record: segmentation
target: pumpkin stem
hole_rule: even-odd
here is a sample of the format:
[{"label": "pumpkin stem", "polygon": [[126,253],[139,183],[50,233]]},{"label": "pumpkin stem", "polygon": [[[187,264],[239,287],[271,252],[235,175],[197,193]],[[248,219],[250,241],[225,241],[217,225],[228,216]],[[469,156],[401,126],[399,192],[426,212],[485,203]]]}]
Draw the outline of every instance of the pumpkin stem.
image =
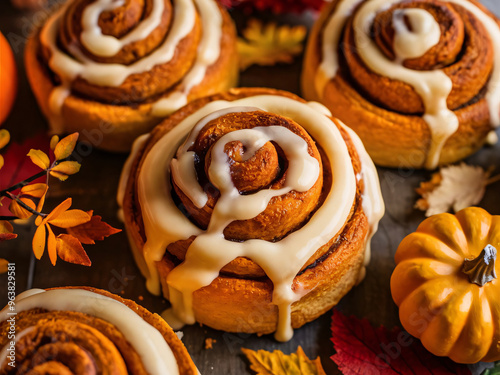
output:
[{"label": "pumpkin stem", "polygon": [[471,283],[474,283],[482,287],[489,282],[497,278],[495,268],[495,264],[496,260],[497,252],[496,248],[489,244],[481,251],[481,252],[477,258],[471,259],[465,259],[462,271],[467,274]]}]

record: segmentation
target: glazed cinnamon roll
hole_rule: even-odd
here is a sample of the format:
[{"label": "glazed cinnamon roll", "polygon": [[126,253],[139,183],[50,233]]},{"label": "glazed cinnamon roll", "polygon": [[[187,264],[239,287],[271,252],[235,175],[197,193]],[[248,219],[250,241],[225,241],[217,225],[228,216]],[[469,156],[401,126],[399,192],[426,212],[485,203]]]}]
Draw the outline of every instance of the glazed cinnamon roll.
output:
[{"label": "glazed cinnamon roll", "polygon": [[376,230],[384,209],[376,171],[357,136],[337,120],[330,117],[328,110],[318,103],[308,103],[292,94],[276,90],[242,88],[194,101],[162,122],[150,134],[139,138],[123,172],[118,199],[123,206],[125,224],[136,259],[147,280],[148,289],[155,294],[163,293],[174,308],[166,313],[167,319],[173,316],[185,323],[199,322],[220,330],[264,334],[275,332],[277,340],[286,341],[292,337],[293,330],[325,313],[363,277],[365,265],[369,258],[369,238]]},{"label": "glazed cinnamon roll", "polygon": [[438,166],[460,160],[477,151],[485,142],[492,129],[500,125],[500,22],[476,0],[334,0],[324,11],[312,30],[307,49],[302,79],[302,87],[305,98],[323,102],[334,114],[357,132],[376,164],[392,167],[411,167],[432,169]]},{"label": "glazed cinnamon roll", "polygon": [[91,288],[59,288],[50,290],[36,289],[29,290],[19,295],[0,312],[0,343],[2,347],[0,354],[0,370],[2,374],[19,373],[42,374],[95,374],[99,373],[124,374],[199,374],[184,346],[177,336],[161,317],[146,310],[132,301],[124,299],[105,291]]},{"label": "glazed cinnamon roll", "polygon": [[78,132],[95,146],[112,151],[128,151],[135,137],[147,132],[163,118],[193,99],[228,89],[236,84],[238,73],[235,30],[233,23],[226,11],[214,0],[69,0],[49,18],[47,22],[29,39],[26,49],[25,60],[28,77],[36,98],[54,133]]}]

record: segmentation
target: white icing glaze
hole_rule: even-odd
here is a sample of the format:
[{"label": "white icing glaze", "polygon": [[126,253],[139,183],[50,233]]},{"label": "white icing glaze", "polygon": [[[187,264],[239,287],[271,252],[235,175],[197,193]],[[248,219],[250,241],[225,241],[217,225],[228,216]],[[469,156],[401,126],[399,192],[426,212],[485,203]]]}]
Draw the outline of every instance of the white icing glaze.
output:
[{"label": "white icing glaze", "polygon": [[[198,8],[203,30],[198,48],[196,60],[179,85],[166,97],[160,99],[152,105],[152,115],[160,117],[171,113],[186,104],[189,92],[202,81],[209,66],[216,62],[220,54],[220,44],[222,36],[222,16],[215,0],[173,0],[175,13],[167,36],[162,44],[150,54],[129,65],[97,63],[86,57],[76,45],[69,46],[71,57],[57,46],[57,35],[69,2],[64,5],[52,15],[42,29],[40,36],[41,43],[50,50],[49,67],[61,78],[61,85],[51,92],[49,121],[54,132],[62,132],[63,126],[60,116],[61,108],[70,92],[71,82],[80,77],[95,85],[116,87],[121,85],[130,75],[143,73],[151,70],[154,66],[168,63],[173,57],[178,44],[194,27],[195,15]],[[133,30],[121,39],[103,35],[98,23],[99,16],[103,11],[113,9],[121,5],[122,1],[98,0],[87,7],[84,11],[82,19],[82,43],[93,53],[100,56],[113,56],[126,44],[140,40],[156,27],[160,21],[164,7],[163,0],[153,0],[152,13]]]},{"label": "white icing glaze", "polygon": [[118,186],[117,195],[117,202],[120,208],[123,207],[123,202],[125,191],[133,162],[136,160],[138,154],[142,149],[144,145],[149,138],[151,134],[147,133],[138,137],[134,142],[130,153],[126,161],[123,166]]},{"label": "white icing glaze", "polygon": [[154,103],[152,110],[153,115],[160,117],[166,116],[180,108],[188,102],[187,98],[190,91],[202,81],[208,67],[216,62],[220,54],[220,42],[222,35],[222,25],[223,21],[217,5],[214,1],[196,0],[196,3],[202,15],[201,19],[203,32],[198,49],[197,58],[192,68],[183,79],[180,85],[181,89],[171,94],[167,97],[161,99]]},{"label": "white icing glaze", "polygon": [[98,21],[100,16],[103,11],[111,11],[124,5],[124,0],[98,0],[87,6],[83,12],[81,22],[82,26],[81,41],[84,46],[93,54],[99,56],[110,57],[116,55],[125,45],[145,39],[150,33],[160,25],[164,8],[164,0],[153,0],[152,8],[151,12],[147,18],[139,23],[133,30],[120,39],[109,35],[103,35],[101,29],[98,25]]},{"label": "white icing glaze", "polygon": [[[415,9],[410,8],[408,9],[398,9],[393,14],[393,26],[395,30],[393,49],[400,63],[406,59],[417,58],[422,56],[429,50],[439,42],[441,35],[440,26],[429,12],[419,8]],[[411,26],[411,31],[404,20],[408,20]]]},{"label": "white icing glaze", "polygon": [[[388,59],[370,38],[370,28],[376,14],[403,0],[340,0],[331,18],[327,21],[322,38],[322,60],[317,72],[315,83],[317,94],[322,98],[326,83],[336,76],[338,68],[338,56],[337,49],[342,31],[353,10],[361,3],[354,17],[353,25],[358,53],[369,68],[378,74],[407,83],[421,96],[425,106],[423,118],[429,126],[432,134],[432,141],[428,151],[425,167],[431,169],[437,166],[444,143],[458,128],[458,118],[447,106],[446,100],[452,88],[452,81],[442,70],[426,71],[413,71],[402,66],[402,61],[406,58],[413,58],[421,56],[430,48],[438,42],[439,25],[429,13],[422,9],[413,9],[397,10],[394,15],[395,37],[394,49],[398,57],[395,62]],[[466,0],[443,0],[462,6],[472,13],[486,28],[491,38],[495,57],[493,70],[487,88],[486,97],[489,107],[492,126],[500,126],[500,27],[493,19],[474,4]],[[400,17],[406,15],[412,24],[413,32],[409,31]]]},{"label": "white icing glaze", "polygon": [[[75,311],[94,316],[111,323],[124,335],[140,356],[145,367],[149,374],[179,374],[177,363],[172,351],[159,331],[144,320],[130,308],[118,301],[108,297],[82,289],[59,289],[46,291],[41,289],[33,289],[20,294],[16,298],[16,313],[36,308],[41,308],[51,311]],[[8,309],[4,308],[0,313],[0,322],[8,319]]]},{"label": "white icing glaze", "polygon": [[487,139],[486,141],[488,145],[494,145],[498,143],[498,136],[496,132],[496,131],[493,130],[488,133]]},{"label": "white icing glaze", "polygon": [[[192,309],[192,292],[211,283],[218,275],[222,267],[239,256],[250,258],[262,267],[274,285],[273,302],[279,307],[279,321],[276,338],[283,341],[290,339],[293,334],[291,327],[291,304],[308,292],[299,285],[298,292],[292,290],[293,280],[305,263],[317,249],[334,237],[343,226],[348,216],[355,196],[356,182],[348,150],[340,133],[331,120],[310,106],[285,97],[268,95],[259,95],[230,102],[224,101],[212,102],[192,114],[163,136],[152,148],[143,161],[137,185],[147,240],[144,246],[144,257],[149,270],[147,284],[149,291],[160,294],[160,284],[155,262],[161,260],[168,245],[176,241],[196,236],[186,254],[185,261],[171,272],[167,280],[174,313],[186,323],[194,323],[195,318]],[[287,155],[298,164],[299,172],[288,181],[284,191],[261,191],[253,195],[239,196],[232,183],[226,166],[227,156],[222,151],[224,144],[233,139],[255,142],[249,156],[268,139],[278,138],[277,142],[291,153],[297,153],[307,160],[307,156],[294,145],[305,145],[283,130],[267,129],[254,129],[248,132],[243,130],[231,132],[216,143],[212,152],[213,162],[209,172],[222,194],[214,209],[208,229],[203,231],[190,222],[177,208],[170,194],[170,163],[180,145],[180,155],[186,152],[202,124],[208,122],[206,116],[217,117],[229,112],[250,110],[247,105],[291,118],[303,126],[306,131],[320,143],[331,163],[334,183],[325,201],[304,227],[275,243],[254,239],[239,243],[225,240],[222,231],[229,221],[254,217],[266,208],[269,198],[276,194],[283,194],[292,189],[307,189],[318,178],[312,161],[303,166],[296,155]],[[204,194],[201,190],[189,198],[201,204],[203,200],[197,200]],[[191,188],[194,181],[189,177],[182,183]],[[198,124],[183,146],[183,139]],[[370,183],[366,183],[367,191],[374,186]],[[375,171],[369,178],[378,176]],[[176,179],[185,178],[177,174]],[[373,168],[373,163],[365,168]],[[302,182],[299,175],[306,179]]]}]

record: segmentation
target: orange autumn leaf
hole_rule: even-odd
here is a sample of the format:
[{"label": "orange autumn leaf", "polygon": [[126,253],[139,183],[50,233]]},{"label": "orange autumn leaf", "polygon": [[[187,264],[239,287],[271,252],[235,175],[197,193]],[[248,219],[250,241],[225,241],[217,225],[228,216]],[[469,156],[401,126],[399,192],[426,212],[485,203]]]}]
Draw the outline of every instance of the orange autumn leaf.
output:
[{"label": "orange autumn leaf", "polygon": [[121,230],[114,228],[105,222],[103,222],[101,216],[93,216],[93,211],[89,211],[88,213],[91,217],[91,220],[86,223],[76,226],[67,229],[67,232],[77,238],[81,243],[86,244],[95,244],[96,240],[102,241],[106,237],[121,232]]},{"label": "orange autumn leaf", "polygon": [[34,183],[36,184],[27,185],[23,187],[22,187],[21,191],[20,191],[22,195],[25,195],[37,198],[41,198],[46,192],[47,188],[47,184],[43,183]]},{"label": "orange autumn leaf", "polygon": [[48,156],[43,151],[39,150],[31,149],[27,155],[28,156],[29,156],[32,162],[36,165],[42,169],[48,169],[50,166],[50,161]]},{"label": "orange autumn leaf", "polygon": [[13,233],[13,227],[8,221],[0,220],[0,242],[13,239],[17,237],[17,234]]},{"label": "orange autumn leaf", "polygon": [[[9,210],[10,210],[12,214],[21,219],[26,219],[32,216],[33,214],[19,204],[16,200],[12,200],[9,206]],[[34,210],[36,209],[35,203],[30,199],[22,197],[21,196],[20,200],[29,207]]]},{"label": "orange autumn leaf", "polygon": [[65,181],[69,176],[79,172],[81,166],[78,162],[74,161],[64,161],[53,167],[50,171],[50,175],[57,178],[62,181]]},{"label": "orange autumn leaf", "polygon": [[45,249],[46,237],[46,229],[45,225],[40,225],[37,229],[33,238],[32,242],[32,246],[34,254],[37,259],[41,259]]},{"label": "orange autumn leaf", "polygon": [[[57,161],[65,159],[69,157],[72,153],[76,145],[77,140],[79,136],[78,132],[73,134],[69,135],[58,142],[54,148],[54,154]],[[52,140],[51,145],[52,147]]]},{"label": "orange autumn leaf", "polygon": [[70,263],[82,265],[86,266],[90,266],[91,262],[89,258],[78,239],[70,235],[66,234],[60,234],[56,239],[57,254],[62,260]]},{"label": "orange autumn leaf", "polygon": [[246,348],[242,348],[243,352],[249,360],[251,364],[250,368],[258,375],[287,375],[291,374],[314,375],[326,375],[326,374],[322,367],[319,357],[314,360],[310,360],[305,354],[301,347],[299,345],[297,352],[286,356],[281,350],[277,350],[270,352],[263,350],[254,351]]},{"label": "orange autumn leaf", "polygon": [[5,161],[2,155],[0,155],[0,169],[3,168]]},{"label": "orange autumn leaf", "polygon": [[0,274],[6,273],[8,270],[8,266],[9,262],[5,259],[1,258],[3,259],[0,259]]},{"label": "orange autumn leaf", "polygon": [[83,224],[88,222],[92,219],[90,215],[84,211],[76,209],[72,209],[74,210],[69,210],[62,212],[58,215],[54,217],[48,219],[47,222],[51,224],[60,228],[69,228]]},{"label": "orange autumn leaf", "polygon": [[56,239],[55,235],[50,227],[51,226],[46,226],[48,233],[47,244],[47,248],[49,256],[50,262],[51,260],[52,265],[56,266],[57,256],[57,246]]}]

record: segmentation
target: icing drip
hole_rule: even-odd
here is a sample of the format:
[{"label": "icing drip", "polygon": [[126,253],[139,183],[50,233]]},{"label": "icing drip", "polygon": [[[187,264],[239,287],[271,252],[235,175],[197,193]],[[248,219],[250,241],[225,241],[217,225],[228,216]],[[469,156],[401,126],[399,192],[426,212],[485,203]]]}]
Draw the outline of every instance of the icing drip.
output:
[{"label": "icing drip", "polygon": [[[282,341],[290,339],[293,334],[291,326],[291,305],[308,292],[299,287],[297,292],[292,289],[293,280],[305,263],[318,248],[326,244],[343,226],[348,216],[355,197],[356,183],[353,169],[347,148],[341,134],[328,117],[306,104],[282,96],[260,95],[230,102],[224,101],[211,102],[186,118],[160,139],[152,148],[143,161],[137,184],[139,202],[141,206],[147,240],[144,246],[144,256],[149,272],[147,283],[148,289],[155,294],[160,294],[160,285],[155,263],[161,260],[168,244],[193,236],[197,237],[187,251],[185,261],[171,272],[167,280],[171,301],[176,315],[186,323],[195,323],[192,308],[192,294],[197,289],[210,284],[218,275],[223,266],[238,257],[247,257],[258,263],[274,284],[273,303],[279,307],[279,320],[276,338]],[[204,202],[204,193],[185,169],[174,166],[184,164],[183,158],[191,161],[188,150],[202,126],[212,119],[233,112],[249,111],[257,109],[291,118],[302,126],[322,147],[331,163],[334,183],[323,204],[303,227],[275,243],[257,239],[238,242],[225,240],[222,231],[231,220],[254,217],[265,209],[271,197],[295,189],[301,191],[306,190],[316,181],[319,172],[317,162],[303,149],[305,142],[287,130],[270,127],[236,131],[226,134],[217,142],[212,151],[212,164],[209,169],[210,177],[222,193],[216,205],[208,229],[203,231],[190,222],[176,206],[170,194],[172,187],[164,173],[158,174],[158,170],[165,171],[167,176],[171,173],[171,162],[179,145],[178,162],[172,162],[173,177],[189,190],[184,190],[191,200],[199,206]],[[236,138],[246,144],[249,156],[269,139],[275,139],[294,166],[290,166],[290,181],[288,175],[284,190],[262,190],[255,194],[240,196],[235,189],[229,176],[226,154],[222,151],[225,144]],[[367,183],[367,190],[373,188],[372,184]],[[185,137],[192,130],[191,134],[183,144]],[[374,168],[372,163],[366,168]]]},{"label": "icing drip", "polygon": [[[59,289],[46,291],[41,289],[33,289],[16,296],[16,313],[36,308],[40,308],[52,311],[61,311],[66,310],[75,311],[94,316],[109,322],[116,326],[134,348],[141,358],[144,365],[149,374],[179,374],[177,363],[172,351],[158,330],[146,322],[129,307],[111,298],[82,289]],[[0,311],[0,322],[8,319],[8,309]]]},{"label": "icing drip", "polygon": [[[405,59],[419,57],[439,42],[440,28],[433,16],[423,9],[408,9],[394,11],[393,22],[395,31],[394,44],[394,51],[397,57],[395,61],[389,60],[370,38],[370,29],[377,12],[388,9],[393,5],[404,0],[367,0],[361,4],[354,18],[353,26],[358,53],[369,68],[378,74],[407,83],[421,96],[425,106],[425,112],[423,116],[431,131],[432,141],[428,151],[425,167],[431,169],[437,167],[442,149],[446,141],[458,128],[459,122],[454,112],[448,109],[446,101],[452,89],[451,79],[441,70],[427,71],[413,71],[401,65]],[[338,57],[337,50],[342,32],[350,15],[362,1],[358,0],[341,0],[325,27],[322,42],[322,60],[316,76],[315,85],[318,95],[322,97],[327,82],[336,76],[338,69]],[[488,103],[492,125],[496,127],[500,126],[500,27],[493,19],[474,4],[466,0],[443,0],[462,6],[470,12],[484,25],[492,39],[495,59],[494,65],[485,96]],[[408,30],[404,17],[408,19],[412,27],[412,31]]]},{"label": "icing drip", "polygon": [[[452,89],[452,81],[442,70],[424,71],[417,71],[406,68],[400,63],[406,54],[416,55],[413,50],[414,45],[410,44],[414,42],[415,33],[406,32],[400,33],[396,26],[396,39],[399,43],[394,46],[395,52],[399,62],[389,60],[378,48],[370,36],[370,29],[377,11],[383,6],[387,8],[401,0],[372,0],[363,4],[355,16],[353,24],[355,35],[356,44],[364,47],[357,50],[363,60],[374,72],[411,85],[421,97],[424,103],[425,109],[424,119],[428,124],[432,134],[432,141],[429,149],[425,166],[431,170],[438,165],[440,154],[445,142],[458,128],[458,118],[447,106],[446,100]],[[431,19],[425,18],[427,22],[436,25],[426,28],[430,33],[429,39],[434,39],[435,32],[440,30],[436,20],[429,14]],[[413,13],[411,20],[412,24],[421,23],[424,18],[415,18]],[[396,47],[406,44],[406,48],[401,51]],[[421,52],[422,48],[416,48],[417,52]],[[424,29],[423,26],[416,29]],[[429,13],[423,9],[422,12]]]},{"label": "icing drip", "polygon": [[[222,16],[216,2],[212,0],[174,0],[175,14],[169,32],[163,43],[151,54],[129,65],[100,63],[92,61],[75,45],[68,46],[71,56],[67,54],[58,47],[57,35],[69,2],[65,4],[51,16],[41,31],[40,40],[43,45],[50,50],[51,56],[49,60],[50,69],[60,77],[62,84],[51,92],[49,120],[54,132],[62,132],[62,123],[60,119],[61,110],[65,100],[70,93],[71,84],[78,76],[95,85],[118,87],[131,75],[149,72],[154,66],[168,63],[174,56],[178,44],[194,28],[195,16],[198,9],[202,25],[203,33],[198,48],[196,61],[176,89],[166,97],[152,104],[152,114],[159,117],[167,115],[186,104],[189,92],[202,81],[209,66],[216,62],[220,54],[220,43],[222,36]],[[82,19],[82,42],[87,49],[98,56],[113,56],[129,43],[143,39],[160,23],[164,5],[163,0],[154,0],[151,14],[133,30],[121,39],[103,35],[98,23],[99,16],[104,11],[114,9],[121,5],[123,1],[99,0],[85,7]]]}]

